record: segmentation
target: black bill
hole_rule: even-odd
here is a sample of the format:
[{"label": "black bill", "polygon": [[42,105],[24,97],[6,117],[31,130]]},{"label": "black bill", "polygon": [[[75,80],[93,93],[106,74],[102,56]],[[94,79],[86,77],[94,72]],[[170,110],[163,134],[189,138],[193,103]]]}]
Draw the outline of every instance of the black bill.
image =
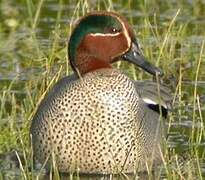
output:
[{"label": "black bill", "polygon": [[153,75],[156,75],[163,76],[163,74],[162,70],[149,63],[142,54],[139,47],[138,46],[137,42],[132,42],[132,46],[129,51],[122,56],[123,59],[132,63],[140,67],[149,73]]}]

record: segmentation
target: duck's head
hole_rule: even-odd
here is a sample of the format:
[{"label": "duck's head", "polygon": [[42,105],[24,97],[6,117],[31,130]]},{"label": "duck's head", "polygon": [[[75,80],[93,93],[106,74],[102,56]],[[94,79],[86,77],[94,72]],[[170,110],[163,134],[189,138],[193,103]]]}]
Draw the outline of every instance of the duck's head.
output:
[{"label": "duck's head", "polygon": [[112,12],[94,12],[86,15],[79,20],[71,35],[68,48],[69,57],[71,65],[74,71],[78,70],[82,74],[101,68],[110,68],[112,63],[120,59],[120,58],[135,64],[151,74],[156,75],[154,74],[162,75],[162,71],[158,68],[148,63],[142,54],[134,34],[134,32],[128,23],[124,18],[117,14]]}]

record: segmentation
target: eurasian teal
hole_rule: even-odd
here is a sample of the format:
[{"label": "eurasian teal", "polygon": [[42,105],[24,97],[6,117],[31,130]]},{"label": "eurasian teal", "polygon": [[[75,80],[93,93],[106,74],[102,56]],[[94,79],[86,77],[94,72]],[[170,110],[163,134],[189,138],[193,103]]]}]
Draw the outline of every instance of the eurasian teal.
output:
[{"label": "eurasian teal", "polygon": [[[94,12],[86,15],[79,20],[70,38],[68,48],[70,63],[74,71],[73,75],[61,79],[50,91],[41,103],[32,121],[31,130],[33,148],[35,160],[43,164],[48,160],[47,167],[51,158],[55,156],[56,164],[60,172],[100,173],[98,174],[121,173],[132,173],[147,170],[147,167],[155,167],[161,163],[162,155],[161,144],[164,132],[160,121],[159,106],[155,100],[159,99],[157,88],[157,84],[153,82],[142,82],[134,81],[120,71],[111,67],[111,63],[118,61],[120,59],[133,63],[153,75],[162,75],[162,71],[149,63],[144,58],[136,40],[133,30],[125,19],[116,13],[110,12]],[[166,116],[166,104],[164,103],[169,96],[162,86],[160,88],[163,113]]]}]

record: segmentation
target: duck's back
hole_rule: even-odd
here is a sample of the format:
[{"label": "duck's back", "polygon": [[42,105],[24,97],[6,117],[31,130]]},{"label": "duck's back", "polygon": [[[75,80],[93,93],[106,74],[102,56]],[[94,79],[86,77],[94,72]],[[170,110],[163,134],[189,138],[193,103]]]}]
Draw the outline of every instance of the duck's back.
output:
[{"label": "duck's back", "polygon": [[53,153],[55,157],[59,170],[63,172],[70,172],[78,170],[82,173],[118,173],[122,171],[126,173],[134,172],[136,170],[146,170],[146,160],[154,162],[154,165],[160,163],[160,157],[159,144],[161,140],[161,134],[159,126],[159,118],[158,114],[146,107],[143,102],[138,96],[135,85],[128,77],[117,70],[111,69],[101,69],[96,71],[85,74],[82,78],[71,78],[67,77],[58,82],[41,104],[32,122],[31,130],[34,154],[37,160],[42,163]]}]

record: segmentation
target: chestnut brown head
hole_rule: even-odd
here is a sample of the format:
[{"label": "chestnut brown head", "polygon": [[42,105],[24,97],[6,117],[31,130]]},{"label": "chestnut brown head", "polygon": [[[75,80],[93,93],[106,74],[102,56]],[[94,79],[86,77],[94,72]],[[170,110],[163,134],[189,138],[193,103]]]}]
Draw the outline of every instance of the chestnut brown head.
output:
[{"label": "chestnut brown head", "polygon": [[71,65],[74,71],[78,70],[82,74],[101,68],[110,68],[112,63],[120,59],[120,58],[135,64],[139,66],[148,72],[154,75],[157,74],[161,75],[162,74],[161,70],[147,62],[143,56],[140,50],[136,40],[132,29],[128,23],[124,18],[117,14],[112,12],[94,12],[86,15],[79,20],[71,35],[68,48],[69,57]]}]

